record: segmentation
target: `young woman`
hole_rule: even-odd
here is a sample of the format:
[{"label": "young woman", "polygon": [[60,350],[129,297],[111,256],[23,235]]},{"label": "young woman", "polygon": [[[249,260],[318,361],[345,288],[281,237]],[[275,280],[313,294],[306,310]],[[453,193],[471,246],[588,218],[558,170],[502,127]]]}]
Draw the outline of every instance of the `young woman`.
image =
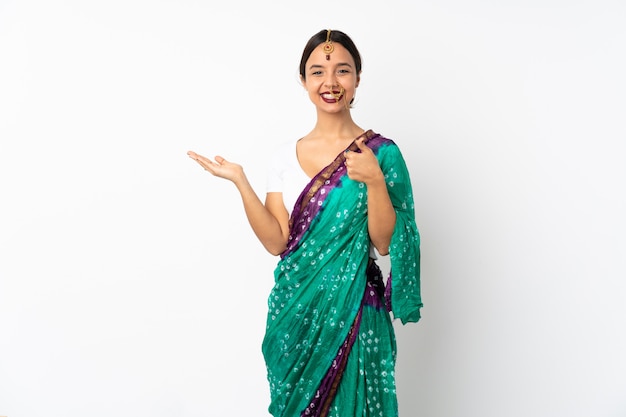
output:
[{"label": "young woman", "polygon": [[[316,109],[318,122],[306,136],[277,148],[269,172],[265,203],[261,202],[249,183],[241,166],[216,155],[214,161],[190,151],[188,155],[213,175],[232,181],[240,192],[248,220],[257,237],[269,252],[281,256],[275,271],[275,285],[269,297],[266,333],[262,348],[267,367],[271,394],[270,413],[276,417],[314,416],[319,417],[394,416],[398,415],[394,373],[396,350],[395,339],[389,311],[403,323],[419,321],[421,308],[419,235],[415,222],[412,190],[408,171],[399,148],[393,141],[357,125],[351,116],[351,106],[361,77],[361,57],[352,40],[341,31],[322,30],[311,38],[305,47],[300,64],[301,81]],[[376,253],[390,255],[391,273],[386,284],[376,263]]]}]

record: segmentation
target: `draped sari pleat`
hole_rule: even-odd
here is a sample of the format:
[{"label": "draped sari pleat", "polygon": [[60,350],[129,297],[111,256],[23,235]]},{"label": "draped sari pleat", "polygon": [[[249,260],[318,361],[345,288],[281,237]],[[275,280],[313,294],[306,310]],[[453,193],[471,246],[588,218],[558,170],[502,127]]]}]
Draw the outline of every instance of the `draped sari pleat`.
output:
[{"label": "draped sari pleat", "polygon": [[[394,371],[396,348],[389,310],[404,321],[418,321],[421,302],[419,291],[419,236],[414,221],[412,192],[407,170],[399,150],[394,142],[371,131],[364,132],[366,143],[376,154],[386,179],[390,197],[398,215],[390,250],[393,279],[388,281],[387,300],[381,272],[370,258],[370,243],[367,227],[367,189],[365,184],[348,179],[343,153],[313,178],[300,195],[290,219],[290,234],[288,244],[275,270],[275,284],[268,299],[267,329],[263,344],[271,395],[270,412],[275,417],[311,416],[316,417],[396,416],[397,412]],[[354,141],[350,150],[359,151]],[[394,305],[400,306],[397,314]]]}]

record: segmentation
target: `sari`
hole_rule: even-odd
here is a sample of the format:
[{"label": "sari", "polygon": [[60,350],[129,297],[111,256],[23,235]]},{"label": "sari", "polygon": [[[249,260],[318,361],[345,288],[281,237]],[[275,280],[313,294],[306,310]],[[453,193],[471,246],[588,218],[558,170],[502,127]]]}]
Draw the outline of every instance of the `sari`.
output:
[{"label": "sari", "polygon": [[[274,272],[275,284],[269,295],[266,332],[262,345],[271,397],[269,412],[275,417],[349,417],[376,416],[393,417],[398,415],[394,371],[396,356],[396,344],[390,312],[404,324],[419,321],[422,304],[420,292],[420,237],[415,223],[412,190],[408,171],[400,150],[393,141],[369,130],[363,134],[367,146],[375,153],[386,180],[388,192],[396,213],[396,220],[389,250],[391,272],[385,284],[380,270],[370,257],[370,241],[367,224],[367,189],[365,184],[350,179],[346,173],[344,152],[312,179],[299,196],[290,218],[290,232],[287,248],[282,254]],[[349,150],[359,152],[353,141]]]}]

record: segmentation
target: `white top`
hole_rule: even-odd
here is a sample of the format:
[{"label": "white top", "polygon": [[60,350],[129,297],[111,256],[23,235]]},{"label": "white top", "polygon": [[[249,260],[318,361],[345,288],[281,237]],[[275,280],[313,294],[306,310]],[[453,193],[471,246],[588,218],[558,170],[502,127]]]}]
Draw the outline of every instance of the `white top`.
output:
[{"label": "white top", "polygon": [[311,180],[302,169],[297,157],[296,145],[298,141],[290,141],[277,146],[271,158],[271,162],[268,168],[267,183],[266,192],[281,192],[285,206],[290,215],[300,194]]},{"label": "white top", "polygon": [[[290,216],[297,200],[304,189],[311,180],[303,170],[298,160],[296,147],[297,140],[280,144],[275,149],[270,161],[268,169],[266,192],[281,192],[284,204]],[[377,260],[377,257],[374,246],[370,243],[370,257]]]}]

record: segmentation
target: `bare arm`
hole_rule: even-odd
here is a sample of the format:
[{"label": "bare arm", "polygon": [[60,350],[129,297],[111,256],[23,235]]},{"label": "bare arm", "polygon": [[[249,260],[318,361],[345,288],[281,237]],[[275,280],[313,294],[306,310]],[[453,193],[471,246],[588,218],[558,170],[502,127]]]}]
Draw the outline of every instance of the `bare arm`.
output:
[{"label": "bare arm", "polygon": [[363,144],[363,139],[359,139],[356,143],[360,147],[361,153],[351,152],[346,153],[346,163],[349,177],[354,180],[363,182],[366,184],[368,192],[368,231],[373,244],[381,255],[387,255],[389,252],[389,247],[395,226],[396,218],[395,210],[389,196],[386,186],[384,175],[372,150]]},{"label": "bare arm", "polygon": [[215,162],[190,150],[187,154],[205,169],[215,176],[229,180],[234,183],[240,194],[248,221],[257,237],[270,254],[279,255],[286,247],[288,232],[288,216],[282,200],[282,193],[269,193],[264,205],[253,189],[240,165],[230,162],[219,156],[215,156]]}]

